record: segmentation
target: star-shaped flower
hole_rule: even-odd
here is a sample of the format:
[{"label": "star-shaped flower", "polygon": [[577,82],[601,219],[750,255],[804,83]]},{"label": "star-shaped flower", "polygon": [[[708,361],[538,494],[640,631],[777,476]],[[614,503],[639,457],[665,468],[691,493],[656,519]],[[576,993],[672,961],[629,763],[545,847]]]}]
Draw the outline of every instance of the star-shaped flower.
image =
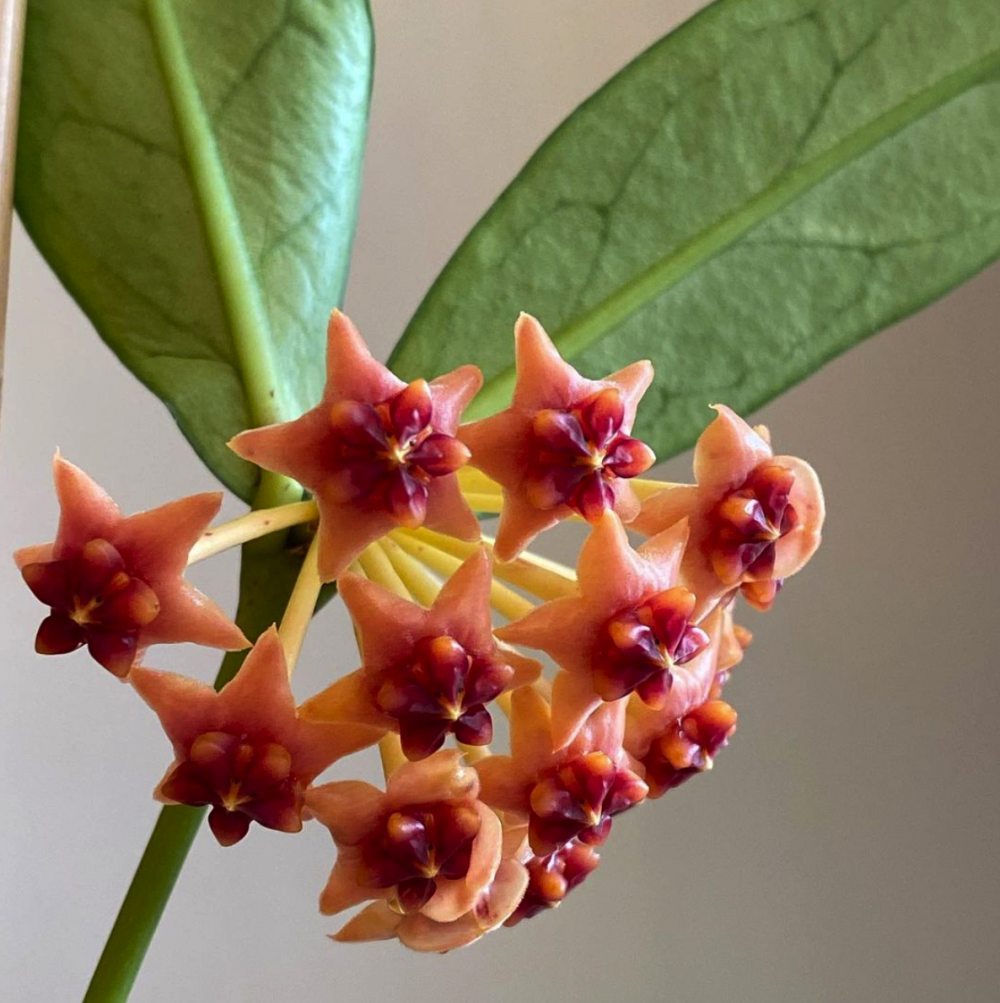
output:
[{"label": "star-shaped flower", "polygon": [[687,518],[691,535],[682,566],[683,581],[698,596],[697,619],[708,613],[717,602],[740,589],[751,604],[763,610],[769,609],[784,579],[801,569],[819,546],[825,511],[821,486],[814,470],[800,458],[774,455],[764,429],[753,429],[728,407],[717,405],[718,416],[698,439],[693,463],[697,485],[670,487],[647,500],[632,527],[646,534],[658,533]]},{"label": "star-shaped flower", "polygon": [[211,686],[181,675],[136,667],[128,680],[159,717],[176,756],[155,792],[158,800],[195,806],[212,805],[208,823],[220,844],[229,846],[244,838],[253,820],[268,828],[289,832],[301,830],[303,797],[314,778],[336,760],[376,740],[368,728],[341,724],[317,724],[299,719],[289,684],[286,662],[277,632],[273,627],[262,635],[234,678],[217,693]]},{"label": "star-shaped flower", "polygon": [[552,600],[496,632],[502,640],[546,651],[560,668],[552,689],[552,737],[557,749],[571,741],[588,716],[604,701],[618,701],[634,691],[651,706],[684,705],[689,689],[701,689],[702,673],[697,655],[709,644],[706,633],[689,622],[696,598],[678,583],[678,572],[687,536],[686,524],[682,522],[633,551],[619,517],[608,511],[581,548],[578,569],[578,595]]},{"label": "star-shaped flower", "polygon": [[471,910],[496,877],[502,858],[502,825],[496,814],[478,799],[479,781],[474,770],[462,764],[459,750],[443,750],[419,762],[406,762],[390,775],[385,792],[361,781],[333,782],[313,789],[307,796],[308,809],[329,829],[338,849],[337,861],[320,899],[321,912],[329,916],[366,900],[386,900],[394,910],[405,916],[420,913],[436,923],[452,923]]},{"label": "star-shaped flower", "polygon": [[397,939],[407,948],[420,952],[443,953],[471,944],[509,920],[515,915],[528,887],[529,879],[525,866],[514,859],[503,859],[493,881],[479,895],[474,905],[458,918],[449,922],[436,922],[422,913],[398,913],[385,899],[370,904],[343,927],[332,939],[341,942],[362,942]]},{"label": "star-shaped flower", "polygon": [[400,914],[384,898],[374,902],[361,911],[332,938],[339,942],[358,942],[397,939],[405,946],[416,951],[442,953],[470,944],[514,917],[529,887],[528,871],[522,862],[526,845],[526,827],[519,824],[512,827],[504,824],[501,861],[492,882],[481,892],[471,908],[456,919],[446,922],[436,922],[421,912]]},{"label": "star-shaped flower", "polygon": [[481,386],[482,376],[475,366],[464,366],[428,383],[422,379],[406,385],[372,357],[353,324],[340,311],[334,311],[328,329],[327,382],[321,402],[296,420],[240,433],[229,443],[234,452],[262,467],[295,478],[315,495],[320,515],[319,573],[326,582],[340,576],[363,549],[398,525],[414,528],[422,525],[469,541],[479,538],[479,524],[461,494],[455,473],[468,459],[468,450],[455,437],[461,413]]},{"label": "star-shaped flower", "polygon": [[147,647],[159,643],[189,642],[232,650],[246,647],[249,641],[223,611],[183,578],[190,550],[221,507],[221,493],[204,493],[175,501],[125,518],[113,500],[84,472],[57,454],[54,460],[54,478],[61,514],[55,542],[20,549],[13,557],[31,591],[51,610],[36,634],[36,651],[43,654],[63,654],[87,645],[91,655],[113,674],[123,679]]},{"label": "star-shaped flower", "polygon": [[719,699],[711,699],[674,721],[649,746],[642,759],[644,777],[649,789],[650,798],[658,798],[698,774],[711,769],[718,750],[727,744],[736,729],[737,715],[730,705]]},{"label": "star-shaped flower", "polygon": [[512,560],[540,533],[576,512],[593,523],[608,509],[614,509],[626,523],[639,512],[639,503],[627,480],[646,471],[656,459],[648,446],[630,436],[638,403],[652,380],[653,370],[649,361],[638,362],[602,380],[588,380],[563,360],[538,321],[522,313],[515,330],[517,381],[511,406],[497,415],[462,426],[458,434],[473,454],[470,462],[500,484],[503,490],[503,503],[495,549],[500,560]]},{"label": "star-shaped flower", "polygon": [[532,687],[524,687],[513,694],[510,721],[510,756],[493,755],[475,764],[481,780],[481,799],[501,812],[514,812],[528,818],[530,851],[544,858],[576,840],[592,846],[601,844],[608,836],[614,816],[642,802],[648,788],[631,767],[631,761],[622,746],[624,727],[625,701],[602,705],[588,718],[567,748],[553,752],[550,704]]},{"label": "star-shaped flower", "polygon": [[421,759],[438,750],[451,732],[463,745],[487,745],[492,739],[492,717],[486,706],[503,692],[530,683],[542,673],[540,663],[498,645],[493,635],[489,598],[492,579],[488,554],[483,547],[466,560],[446,582],[430,610],[400,598],[381,585],[349,573],[338,579],[338,590],[348,608],[358,634],[363,667],[338,681],[302,705],[302,714],[315,721],[352,721],[399,732],[408,759]]},{"label": "star-shaped flower", "polygon": [[531,856],[525,864],[528,874],[528,886],[522,899],[513,913],[505,922],[505,926],[513,926],[522,921],[559,906],[568,894],[581,884],[599,865],[600,857],[595,848],[575,840],[548,856]]}]

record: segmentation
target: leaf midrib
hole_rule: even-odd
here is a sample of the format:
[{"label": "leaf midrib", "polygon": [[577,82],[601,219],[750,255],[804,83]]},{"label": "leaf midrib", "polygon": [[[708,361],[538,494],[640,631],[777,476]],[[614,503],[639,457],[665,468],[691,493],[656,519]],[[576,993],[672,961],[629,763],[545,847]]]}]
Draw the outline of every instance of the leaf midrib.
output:
[{"label": "leaf midrib", "polygon": [[[564,359],[572,358],[594,344],[633,314],[671,288],[771,216],[845,166],[926,115],[1000,73],[1000,47],[921,90],[853,132],[825,152],[781,175],[779,179],[666,255],[661,256],[651,266],[552,336]],[[477,419],[501,409],[510,399],[517,375],[512,365],[487,381],[465,416]]]},{"label": "leaf midrib", "polygon": [[[268,321],[233,197],[184,44],[182,33],[170,0],[147,0],[151,36],[180,139],[228,323],[253,426],[272,424],[290,417],[283,414]],[[286,478],[264,472],[254,506],[259,507],[278,504],[302,493],[296,484]]]}]

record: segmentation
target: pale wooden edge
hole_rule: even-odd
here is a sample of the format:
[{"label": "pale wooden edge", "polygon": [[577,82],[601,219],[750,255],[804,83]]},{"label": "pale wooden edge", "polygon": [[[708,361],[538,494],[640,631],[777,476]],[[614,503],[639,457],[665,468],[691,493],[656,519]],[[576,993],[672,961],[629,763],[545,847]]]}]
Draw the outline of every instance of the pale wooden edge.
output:
[{"label": "pale wooden edge", "polygon": [[0,0],[0,404],[2,399],[6,321],[7,312],[13,191],[25,13],[26,0]]}]

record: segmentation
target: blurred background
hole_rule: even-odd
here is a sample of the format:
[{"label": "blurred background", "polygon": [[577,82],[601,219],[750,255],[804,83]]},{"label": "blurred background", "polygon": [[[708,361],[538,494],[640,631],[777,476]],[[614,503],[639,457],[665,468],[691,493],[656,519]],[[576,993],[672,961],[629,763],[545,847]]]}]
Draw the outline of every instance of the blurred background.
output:
[{"label": "blurred background", "polygon": [[[688,1000],[770,1003],[995,1001],[1000,995],[1000,868],[995,857],[1000,831],[996,585],[998,471],[996,389],[1000,372],[1000,269],[994,267],[939,304],[854,350],[753,417],[770,425],[778,451],[807,457],[822,475],[830,507],[825,544],[806,572],[790,582],[770,616],[742,613],[756,640],[726,693],[740,713],[739,731],[711,773],[617,821],[600,870],[559,909],[447,957],[411,955],[394,943],[343,947],[324,938],[339,922],[318,916],[315,900],[333,861],[333,845],[317,824],[296,839],[260,830],[231,851],[200,835],[136,986],[134,1003],[220,1003],[422,1001]],[[503,0],[421,0],[420,4],[376,3],[377,73],[360,226],[346,308],[383,359],[456,244],[554,125],[619,67],[702,5],[692,0]],[[81,656],[44,660],[30,651],[41,610],[9,563],[0,576],[0,998],[20,1003],[79,1000],[157,813],[149,795],[170,754],[148,708]],[[93,475],[130,512],[215,485],[162,408],[111,356],[18,228],[15,236],[0,463],[0,553],[52,538],[57,516],[48,466],[55,446]],[[343,608],[333,605],[311,631],[296,688],[303,697],[356,664]],[[235,558],[198,566],[194,581],[230,607],[235,600]],[[156,649],[152,664],[212,678],[215,656],[183,647]],[[690,455],[664,467],[667,479],[690,479]],[[373,752],[363,775],[375,777]]]}]

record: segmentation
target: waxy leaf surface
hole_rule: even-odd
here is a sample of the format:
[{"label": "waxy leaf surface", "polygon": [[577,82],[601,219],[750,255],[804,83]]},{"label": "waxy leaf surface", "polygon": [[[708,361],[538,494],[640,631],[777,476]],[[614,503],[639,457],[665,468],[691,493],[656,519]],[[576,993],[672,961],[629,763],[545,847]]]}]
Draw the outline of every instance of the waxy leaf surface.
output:
[{"label": "waxy leaf surface", "polygon": [[118,356],[169,408],[198,453],[225,484],[249,501],[259,473],[225,447],[228,438],[247,427],[295,417],[316,403],[323,387],[326,320],[343,293],[355,218],[371,81],[372,29],[366,0],[121,0],[97,4],[71,0],[30,0],[28,16],[16,186],[18,211],[38,247]]},{"label": "waxy leaf surface", "polygon": [[546,326],[562,353],[587,375],[599,375],[646,356],[656,365],[657,376],[640,409],[636,432],[664,459],[691,444],[710,418],[707,405],[719,400],[749,412],[852,345],[946,292],[1000,255],[1000,5],[993,0],[720,0],[634,60],[559,127],[467,237],[421,304],[390,361],[403,379],[473,361],[483,369],[487,383],[469,417],[504,407],[513,384],[511,330],[520,309],[531,312]]}]

